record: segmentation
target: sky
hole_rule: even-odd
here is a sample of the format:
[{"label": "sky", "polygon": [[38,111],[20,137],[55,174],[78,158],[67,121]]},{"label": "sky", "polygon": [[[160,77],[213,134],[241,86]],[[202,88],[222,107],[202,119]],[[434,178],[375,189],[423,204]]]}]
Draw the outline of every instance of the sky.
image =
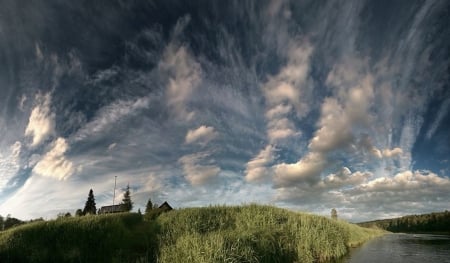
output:
[{"label": "sky", "polygon": [[115,203],[121,202],[124,189],[129,184],[135,211],[144,209],[149,197],[155,204],[167,201],[175,208],[215,205],[266,204],[328,216],[335,207],[340,218],[353,222],[446,210],[450,208],[450,2],[445,0],[413,1],[361,0],[323,1],[312,0],[214,1],[201,0],[131,1],[108,0],[90,1],[43,1],[3,0],[0,9],[0,215],[28,219],[41,217],[49,219],[62,212],[71,212],[84,207],[89,190],[93,189],[98,208],[113,204],[114,178],[118,178]]}]

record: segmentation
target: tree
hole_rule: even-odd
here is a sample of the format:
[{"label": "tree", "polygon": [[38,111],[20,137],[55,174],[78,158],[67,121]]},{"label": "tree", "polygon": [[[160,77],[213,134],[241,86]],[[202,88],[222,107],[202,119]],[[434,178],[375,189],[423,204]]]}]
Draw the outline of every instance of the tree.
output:
[{"label": "tree", "polygon": [[149,199],[146,205],[145,213],[149,213],[153,208],[153,204],[150,198]]},{"label": "tree", "polygon": [[82,209],[77,209],[75,213],[76,216],[83,216],[83,212]]},{"label": "tree", "polygon": [[334,207],[331,211],[331,218],[337,220],[338,216],[337,211]]},{"label": "tree", "polygon": [[96,205],[94,196],[93,191],[91,188],[88,195],[88,198],[85,204],[85,206],[83,210],[83,215],[90,214],[96,214],[97,208],[96,210]]},{"label": "tree", "polygon": [[125,211],[131,211],[133,207],[133,202],[131,201],[130,190],[130,188],[128,184],[122,200],[122,204],[121,204]]}]

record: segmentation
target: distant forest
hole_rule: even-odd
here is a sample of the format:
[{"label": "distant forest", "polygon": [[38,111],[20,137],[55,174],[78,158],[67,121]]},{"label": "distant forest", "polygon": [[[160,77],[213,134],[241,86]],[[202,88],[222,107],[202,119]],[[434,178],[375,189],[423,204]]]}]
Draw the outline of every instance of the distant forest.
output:
[{"label": "distant forest", "polygon": [[410,215],[397,218],[380,220],[370,221],[357,224],[364,227],[377,227],[392,232],[418,233],[422,232],[431,233],[450,233],[450,214],[449,210],[444,212],[432,213],[428,214],[416,215]]}]

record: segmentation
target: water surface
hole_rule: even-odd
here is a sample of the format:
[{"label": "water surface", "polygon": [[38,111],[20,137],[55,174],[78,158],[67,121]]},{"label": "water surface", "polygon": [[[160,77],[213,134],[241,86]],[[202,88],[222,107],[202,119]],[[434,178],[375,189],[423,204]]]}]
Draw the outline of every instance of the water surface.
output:
[{"label": "water surface", "polygon": [[446,235],[414,234],[389,234],[367,242],[360,247],[351,250],[349,254],[340,261],[340,263],[363,263],[380,262],[403,263],[450,262],[450,236]]}]

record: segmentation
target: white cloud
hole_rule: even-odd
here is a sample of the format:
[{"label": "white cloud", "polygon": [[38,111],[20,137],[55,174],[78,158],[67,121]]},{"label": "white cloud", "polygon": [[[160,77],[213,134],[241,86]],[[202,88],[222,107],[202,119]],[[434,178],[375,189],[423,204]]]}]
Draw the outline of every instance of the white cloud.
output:
[{"label": "white cloud", "polygon": [[327,153],[340,148],[345,148],[352,142],[353,138],[351,123],[343,107],[339,104],[337,100],[333,98],[327,98],[322,105],[321,116],[319,122],[319,129],[315,133],[308,146],[311,151],[316,152]]},{"label": "white cloud", "polygon": [[51,135],[54,134],[55,123],[54,122],[55,114],[51,112],[50,107],[51,99],[51,95],[49,94],[44,95],[38,94],[35,99],[37,104],[32,111],[30,115],[28,124],[25,131],[25,136],[32,136],[32,141],[31,146],[34,147],[40,144],[45,140]]},{"label": "white cloud", "polygon": [[199,163],[209,157],[209,153],[201,152],[203,153],[198,153],[186,155],[180,158],[179,161],[182,165],[184,174],[186,179],[194,186],[199,186],[213,181],[217,176],[221,170],[218,166],[210,164],[204,165]]},{"label": "white cloud", "polygon": [[188,109],[187,103],[194,91],[199,85],[201,82],[201,68],[199,63],[191,56],[186,48],[182,46],[177,48],[174,44],[170,44],[167,48],[164,54],[163,59],[160,63],[160,70],[169,76],[168,83],[166,88],[167,104],[169,108],[176,118],[189,121],[193,118],[195,113]]},{"label": "white cloud", "polygon": [[274,148],[272,145],[268,145],[258,153],[258,155],[251,160],[246,164],[246,168],[245,173],[246,174],[245,179],[249,182],[256,182],[271,179],[272,175],[272,170],[268,166],[274,159]]},{"label": "white cloud", "polygon": [[368,153],[372,156],[378,158],[376,159],[381,159],[383,156],[382,152],[376,147],[373,144],[371,139],[367,134],[363,134],[359,140],[358,142],[358,146],[363,152],[364,153]]},{"label": "white cloud", "polygon": [[187,144],[195,143],[206,144],[217,137],[218,136],[218,132],[212,127],[211,127],[203,125],[194,130],[189,130],[186,135],[185,140]]},{"label": "white cloud", "polygon": [[72,162],[68,160],[65,156],[66,151],[69,149],[69,146],[64,138],[59,137],[53,142],[52,147],[42,158],[36,165],[33,169],[33,172],[42,176],[47,177],[51,177],[60,180],[64,180],[71,176],[75,172],[75,168]]},{"label": "white cloud", "polygon": [[119,100],[112,103],[100,109],[97,113],[93,120],[88,123],[82,128],[77,132],[75,136],[76,140],[82,140],[86,138],[100,134],[110,129],[118,122],[126,117],[131,116],[135,114],[140,110],[148,108],[151,100],[149,97],[143,97],[133,100]]},{"label": "white cloud", "polygon": [[284,163],[278,164],[273,167],[275,172],[274,183],[276,188],[294,186],[298,183],[305,183],[312,184],[320,180],[320,175],[323,170],[327,164],[326,160],[322,154],[316,153],[309,153],[304,157],[296,163],[288,164]]},{"label": "white cloud", "polygon": [[[337,152],[344,153],[354,145],[355,136],[354,129],[369,128],[372,120],[370,110],[374,98],[373,91],[373,79],[371,75],[367,73],[358,71],[351,67],[361,63],[350,60],[349,64],[343,64],[334,67],[327,79],[327,83],[335,89],[335,97],[326,98],[322,104],[320,117],[318,123],[318,128],[309,143],[307,152],[304,157],[297,162],[292,164],[288,164],[284,163],[274,166],[276,177],[275,175],[274,182],[276,187],[294,187],[298,184],[312,184],[320,180],[322,173],[330,161],[330,154]],[[373,155],[378,157],[382,154],[376,147],[370,146],[369,152]]]},{"label": "white cloud", "polygon": [[267,134],[271,142],[280,141],[280,140],[288,138],[295,135],[299,135],[302,133],[298,131],[296,131],[295,125],[287,118],[274,118],[269,121],[267,126],[268,126]]},{"label": "white cloud", "polygon": [[270,119],[275,119],[281,116],[281,117],[286,115],[287,114],[292,110],[292,106],[288,104],[280,104],[271,108],[267,111],[265,115],[267,119],[272,120]]},{"label": "white cloud", "polygon": [[292,121],[287,119],[287,115],[294,109],[298,117],[304,117],[309,110],[307,101],[308,93],[307,81],[309,70],[309,61],[313,48],[308,42],[301,45],[291,43],[287,45],[289,49],[287,56],[288,56],[288,64],[280,70],[278,74],[269,78],[262,88],[265,96],[267,107],[265,116],[268,122],[268,127],[267,136],[272,144],[282,139],[301,134],[300,132],[296,132],[296,128]]},{"label": "white cloud", "polygon": [[117,145],[117,143],[113,143],[108,146],[108,151],[110,151],[114,149]]},{"label": "white cloud", "polygon": [[319,185],[326,189],[338,189],[342,187],[355,186],[365,182],[368,179],[374,175],[368,172],[363,172],[357,171],[353,173],[346,167],[343,167],[340,172],[326,176]]},{"label": "white cloud", "polygon": [[395,157],[397,156],[401,156],[403,154],[403,150],[401,148],[395,147],[397,148],[389,149],[384,149],[382,152],[383,156],[387,158]]}]

